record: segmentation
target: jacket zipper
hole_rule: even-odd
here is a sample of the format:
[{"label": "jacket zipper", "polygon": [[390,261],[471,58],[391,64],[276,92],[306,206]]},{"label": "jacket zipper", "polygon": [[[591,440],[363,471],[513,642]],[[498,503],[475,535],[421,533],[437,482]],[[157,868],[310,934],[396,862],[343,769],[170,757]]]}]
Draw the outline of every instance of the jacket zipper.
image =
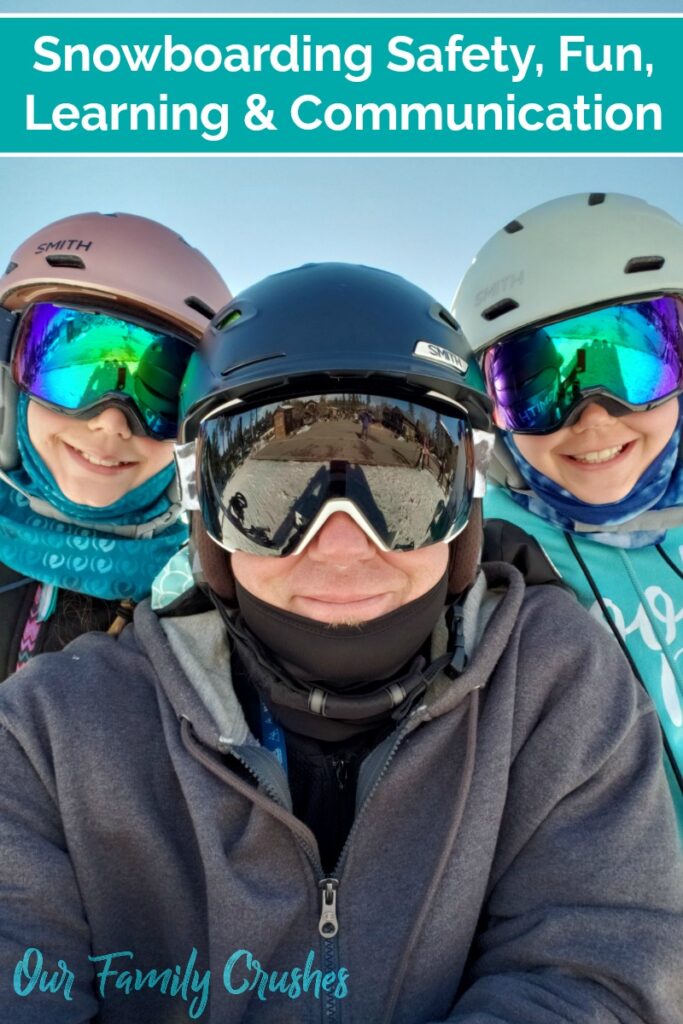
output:
[{"label": "jacket zipper", "polygon": [[[339,964],[339,957],[338,940],[334,937],[324,939],[323,943],[322,958],[326,973],[333,972],[338,978]],[[338,1004],[332,992],[325,992],[321,1008],[324,1024],[336,1024],[339,1018],[338,1013]],[[337,879],[325,879],[321,884],[323,895],[323,905],[326,897],[326,890],[330,885],[332,896],[332,910],[334,917],[335,937],[338,931],[338,924],[336,920],[336,888],[339,884]]]},{"label": "jacket zipper", "polygon": [[[263,788],[271,803],[278,809],[276,816],[286,824],[304,851],[319,879],[318,886],[321,897],[321,908],[318,930],[323,942],[322,958],[327,972],[338,971],[338,944],[339,922],[337,912],[337,895],[340,884],[340,878],[352,838],[365,814],[368,806],[405,736],[420,724],[419,715],[424,716],[425,706],[421,704],[411,712],[405,720],[384,760],[356,817],[342,849],[333,876],[326,876],[323,871],[315,837],[305,825],[293,825],[297,820],[282,803],[274,788],[234,747],[226,745],[223,751],[234,757]],[[225,769],[206,752],[195,734],[190,721],[182,717],[181,722],[193,736],[191,751],[201,763],[224,781],[254,798],[259,795],[232,773],[227,778]],[[321,1007],[324,1024],[334,1024],[338,1019],[338,1009],[332,992],[325,992]],[[313,837],[315,845],[310,845],[307,836]]]},{"label": "jacket zipper", "polygon": [[[333,876],[325,877],[316,844],[315,848],[308,844],[299,832],[293,830],[295,837],[301,844],[318,873],[319,880],[318,887],[321,892],[321,912],[318,931],[324,939],[330,939],[336,936],[339,930],[339,924],[337,914],[337,893],[350,842],[366,812],[367,807],[386,773],[400,745],[407,734],[420,724],[419,715],[427,709],[421,704],[409,714],[402,727],[397,733],[393,744],[376,775],[369,791],[355,818],[339,857]],[[225,750],[240,762],[277,805],[282,808],[289,817],[297,820],[282,804],[279,798],[266,779],[241,756],[232,746]],[[306,833],[312,835],[307,827],[302,825]],[[330,926],[335,929],[330,933]]]},{"label": "jacket zipper", "polygon": [[[268,803],[275,806],[267,809],[288,827],[303,850],[319,880],[317,885],[321,895],[321,911],[317,929],[322,938],[322,960],[326,972],[338,970],[338,939],[339,924],[336,910],[338,879],[325,876],[316,843],[312,845],[307,840],[307,836],[315,837],[304,824],[296,824],[297,820],[282,803],[274,788],[248,761],[231,746],[226,744],[221,751],[237,759],[268,795]],[[237,789],[259,804],[265,801],[258,793],[211,757],[195,734],[189,719],[181,716],[181,735],[187,750],[209,770],[223,781]],[[335,1024],[338,1016],[333,993],[325,992],[320,1001],[324,1024]]]},{"label": "jacket zipper", "polygon": [[381,766],[376,772],[374,780],[355,818],[339,857],[334,873],[336,877],[341,877],[349,848],[352,839],[366,813],[369,804],[395,756],[398,748],[407,734],[420,724],[420,713],[426,710],[424,705],[420,705],[409,714],[402,727],[397,733],[394,741]]},{"label": "jacket zipper", "polygon": [[[339,922],[337,915],[337,893],[350,842],[371,800],[405,736],[416,724],[417,713],[422,709],[417,707],[406,719],[374,780],[370,789],[352,825],[339,857],[333,876],[323,879],[319,884],[322,896],[322,904],[319,931],[324,940],[323,957],[327,970],[336,972],[339,968],[338,943]],[[324,1012],[324,1024],[335,1024],[338,1020],[338,1006],[332,993],[326,993]]]},{"label": "jacket zipper", "polygon": [[[295,830],[294,835],[306,853],[319,878],[318,887],[321,894],[321,911],[319,919],[318,930],[323,939],[327,941],[332,939],[338,934],[339,928],[337,913],[337,891],[340,883],[338,877],[325,877],[319,855],[319,851],[311,846]],[[273,801],[281,807],[283,806],[276,793],[269,785],[268,781],[239,754],[232,748],[228,748],[228,752],[240,762],[252,776],[265,790]],[[287,814],[292,814],[287,809],[283,807]]]},{"label": "jacket zipper", "polygon": [[321,892],[322,906],[319,927],[320,935],[325,939],[332,939],[338,934],[339,927],[336,909],[337,890],[339,886],[339,879],[332,877],[325,877],[317,884]]}]

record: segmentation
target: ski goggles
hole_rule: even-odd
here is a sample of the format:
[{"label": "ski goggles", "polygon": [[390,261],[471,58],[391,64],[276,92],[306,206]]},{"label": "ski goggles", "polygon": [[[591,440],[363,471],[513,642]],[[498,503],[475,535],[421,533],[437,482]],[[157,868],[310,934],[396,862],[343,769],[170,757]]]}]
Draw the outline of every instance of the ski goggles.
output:
[{"label": "ski goggles", "polygon": [[605,396],[618,414],[650,408],[679,393],[683,387],[683,298],[667,295],[593,309],[575,317],[516,332],[495,343],[484,355],[483,368],[488,392],[494,403],[494,422],[501,429],[520,433],[545,434],[572,423],[586,403],[598,396]]},{"label": "ski goggles", "polygon": [[454,538],[467,524],[472,498],[484,493],[475,464],[475,440],[479,455],[493,435],[472,430],[464,408],[446,398],[405,399],[350,391],[311,394],[267,404],[251,405],[236,399],[212,411],[198,424],[196,440],[175,449],[185,507],[200,509],[208,535],[225,549],[263,555],[284,556],[301,552],[333,513],[346,512],[381,550],[408,551]]},{"label": "ski goggles", "polygon": [[39,302],[27,308],[19,320],[13,345],[12,374],[17,386],[32,398],[68,414],[87,417],[106,405],[120,405],[126,412],[135,433],[147,435],[157,440],[175,439],[178,431],[178,398],[180,385],[194,346],[187,340],[145,324],[93,309],[72,308],[49,302]]}]

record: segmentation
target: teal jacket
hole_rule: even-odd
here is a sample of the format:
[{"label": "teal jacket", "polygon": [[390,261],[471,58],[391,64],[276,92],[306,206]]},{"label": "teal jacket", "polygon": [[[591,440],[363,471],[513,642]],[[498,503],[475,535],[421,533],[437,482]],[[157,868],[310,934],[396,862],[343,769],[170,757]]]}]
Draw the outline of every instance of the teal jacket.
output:
[{"label": "teal jacket", "polygon": [[484,507],[486,518],[501,518],[515,523],[538,540],[562,577],[593,616],[605,623],[608,615],[621,637],[640,677],[656,707],[668,749],[665,764],[677,812],[680,832],[683,837],[683,791],[680,780],[683,776],[683,525],[669,530],[662,544],[635,549],[625,549],[604,545],[579,535],[569,534],[518,505],[505,489],[489,484]]}]

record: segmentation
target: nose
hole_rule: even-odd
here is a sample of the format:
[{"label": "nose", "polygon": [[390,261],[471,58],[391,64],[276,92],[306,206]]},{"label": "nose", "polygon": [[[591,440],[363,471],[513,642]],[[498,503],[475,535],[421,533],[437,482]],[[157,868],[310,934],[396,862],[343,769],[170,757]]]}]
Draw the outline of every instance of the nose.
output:
[{"label": "nose", "polygon": [[89,428],[94,431],[102,431],[107,434],[118,435],[126,440],[132,436],[132,430],[128,419],[124,411],[118,406],[111,405],[101,409],[99,412],[86,421]]},{"label": "nose", "polygon": [[577,421],[572,425],[571,429],[577,433],[581,433],[590,430],[603,428],[612,424],[615,422],[615,417],[605,408],[598,402],[590,402],[582,411]]},{"label": "nose", "polygon": [[348,566],[359,561],[369,560],[375,556],[376,546],[361,528],[347,513],[341,511],[333,513],[307,547],[308,556],[315,561],[332,563],[339,566]]}]

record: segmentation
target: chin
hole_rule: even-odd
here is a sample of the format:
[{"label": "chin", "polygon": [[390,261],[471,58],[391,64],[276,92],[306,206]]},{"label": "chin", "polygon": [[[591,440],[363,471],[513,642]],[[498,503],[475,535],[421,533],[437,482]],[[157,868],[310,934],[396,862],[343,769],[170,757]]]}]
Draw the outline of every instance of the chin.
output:
[{"label": "chin", "polygon": [[123,495],[118,492],[111,495],[101,496],[93,496],[93,487],[65,487],[59,484],[60,489],[67,500],[85,507],[96,509],[104,508],[118,500]]},{"label": "chin", "polygon": [[360,628],[363,624],[373,620],[368,618],[363,618],[349,615],[344,617],[332,620],[320,620],[332,630],[339,627],[356,627]]},{"label": "chin", "polygon": [[293,613],[333,629],[340,627],[358,627],[362,626],[364,622],[370,621],[370,618],[364,617],[358,613],[354,614],[350,612],[336,614],[333,612],[317,612],[308,608],[304,610],[298,609]]},{"label": "chin", "polygon": [[633,484],[628,486],[610,489],[605,489],[598,493],[593,489],[584,493],[580,493],[572,491],[575,497],[587,504],[594,505],[615,504],[621,501],[631,492]]}]

